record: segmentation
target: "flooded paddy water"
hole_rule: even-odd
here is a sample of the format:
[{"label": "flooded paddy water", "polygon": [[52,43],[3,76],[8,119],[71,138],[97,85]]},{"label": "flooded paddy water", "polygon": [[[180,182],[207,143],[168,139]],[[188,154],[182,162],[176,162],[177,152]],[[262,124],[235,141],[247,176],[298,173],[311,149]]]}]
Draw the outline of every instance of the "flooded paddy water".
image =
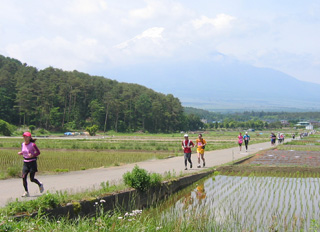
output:
[{"label": "flooded paddy water", "polygon": [[162,213],[162,221],[177,220],[200,220],[207,224],[208,231],[308,231],[313,225],[314,221],[320,221],[320,213],[319,209],[320,205],[320,178],[307,178],[299,177],[295,178],[283,177],[229,176],[219,175],[206,180],[177,201]]},{"label": "flooded paddy water", "polygon": [[203,181],[199,185],[177,201],[162,213],[162,218],[164,221],[168,220],[193,220],[200,221],[206,225],[201,227],[209,231],[312,231],[320,231],[319,221],[320,217],[320,150],[312,151],[308,149],[298,151],[289,149],[287,146],[282,146],[283,150],[277,148],[260,152],[252,157],[236,164],[220,168],[225,175],[221,174]]}]

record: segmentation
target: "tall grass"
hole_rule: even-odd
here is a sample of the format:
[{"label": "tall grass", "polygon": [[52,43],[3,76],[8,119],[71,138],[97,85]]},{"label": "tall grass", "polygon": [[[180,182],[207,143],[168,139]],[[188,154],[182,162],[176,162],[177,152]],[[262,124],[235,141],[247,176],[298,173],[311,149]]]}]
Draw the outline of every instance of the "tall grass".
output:
[{"label": "tall grass", "polygon": [[[75,151],[51,150],[42,150],[38,160],[39,173],[44,172],[49,173],[55,172],[60,170],[73,171],[95,168],[100,167],[105,167],[138,162],[156,158],[157,159],[167,158],[171,154],[162,152],[158,153],[154,152],[136,152],[114,151],[114,152],[82,150]],[[0,172],[7,172],[9,167],[10,170],[19,166],[18,170],[22,169],[23,160],[22,156],[17,155],[17,150],[6,149],[2,149],[0,152],[0,161],[2,165],[0,167]]]},{"label": "tall grass", "polygon": [[[36,142],[41,151],[41,154],[38,161],[40,172],[60,172],[81,170],[95,168],[99,167],[116,166],[123,164],[137,162],[155,158],[160,159],[184,153],[181,148],[182,134],[172,134],[172,136],[161,134],[159,135],[148,135],[140,136],[126,135],[94,139],[80,138],[53,139],[39,138]],[[0,178],[3,179],[11,176],[15,177],[20,175],[19,167],[22,165],[22,157],[17,155],[23,141],[22,138],[0,138],[0,161],[2,165],[0,167]],[[216,150],[230,148],[236,146],[236,137],[238,132],[211,132],[204,135],[208,143],[206,147],[206,151]],[[189,137],[195,141],[197,134],[194,134]],[[251,141],[261,142],[257,137]],[[252,135],[253,139],[256,136]]]},{"label": "tall grass", "polygon": [[[127,150],[166,151],[177,152],[181,151],[181,142],[183,139],[183,134],[172,134],[171,136],[163,134],[139,135],[131,135],[125,134],[125,135],[110,137],[87,137],[89,138],[81,137],[67,137],[63,139],[55,138],[57,139],[44,138],[40,138],[36,141],[39,148],[58,149],[79,149],[102,150],[110,150],[114,149],[121,150]],[[203,135],[208,143],[207,150],[215,150],[225,148],[229,148],[235,146],[238,132],[211,132]],[[23,138],[0,138],[0,147],[7,148],[20,148],[23,141]],[[269,140],[266,134],[261,135],[257,133],[251,135],[251,143],[255,143],[267,141]],[[190,139],[195,141],[197,137],[197,134],[190,134]]]}]

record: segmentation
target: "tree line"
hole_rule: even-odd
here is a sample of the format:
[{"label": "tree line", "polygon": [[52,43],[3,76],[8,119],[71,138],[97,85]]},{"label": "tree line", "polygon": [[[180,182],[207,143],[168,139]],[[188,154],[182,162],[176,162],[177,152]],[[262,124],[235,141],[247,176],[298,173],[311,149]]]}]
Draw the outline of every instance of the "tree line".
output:
[{"label": "tree line", "polygon": [[195,130],[204,125],[198,116],[185,114],[179,99],[170,94],[162,94],[137,84],[122,83],[99,76],[94,76],[76,71],[71,72],[49,67],[40,71],[36,68],[22,63],[18,60],[6,57],[0,55],[0,119],[14,125],[34,125],[38,127],[53,131],[74,130],[96,125],[103,131],[113,130],[119,132],[147,131],[152,133],[161,132],[168,133],[183,130]]},{"label": "tree line", "polygon": [[[295,124],[300,121],[320,121],[320,112],[277,112],[255,111],[249,111],[228,113],[212,112],[206,110],[193,108],[194,107],[185,107],[185,112],[188,114],[192,114],[196,115],[201,118],[205,118],[209,123],[216,122],[222,123],[226,121],[227,124],[232,121],[239,122],[240,127],[243,123],[242,122],[254,121],[258,121],[260,120],[269,124],[273,124],[280,123],[281,120],[285,120],[292,124]],[[261,121],[257,123],[261,125]]]}]

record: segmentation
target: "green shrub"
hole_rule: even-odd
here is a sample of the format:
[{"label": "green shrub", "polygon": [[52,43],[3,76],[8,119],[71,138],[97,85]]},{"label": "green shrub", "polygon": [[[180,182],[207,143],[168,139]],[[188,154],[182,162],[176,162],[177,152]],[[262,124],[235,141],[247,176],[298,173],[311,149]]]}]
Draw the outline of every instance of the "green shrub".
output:
[{"label": "green shrub", "polygon": [[36,129],[34,132],[34,133],[44,135],[44,134],[48,135],[49,133],[49,131],[48,131],[43,128],[38,128],[40,129]]},{"label": "green shrub", "polygon": [[39,205],[44,208],[48,209],[55,208],[58,206],[59,206],[59,196],[56,194],[47,193],[38,198],[39,202]]},{"label": "green shrub", "polygon": [[98,131],[98,126],[96,125],[94,125],[90,127],[86,127],[86,131],[91,135],[89,136],[95,136],[97,131]]},{"label": "green shrub", "polygon": [[160,184],[161,180],[161,176],[157,174],[150,174],[144,169],[139,168],[137,165],[133,168],[132,172],[127,172],[123,175],[124,183],[127,185],[140,191],[145,191],[149,188],[156,185]]},{"label": "green shrub", "polygon": [[160,184],[162,181],[162,176],[160,174],[156,173],[152,173],[150,176],[151,179],[150,180],[151,187],[154,187],[160,185]]},{"label": "green shrub", "polygon": [[29,125],[29,129],[32,134],[36,128],[36,126],[34,125]]},{"label": "green shrub", "polygon": [[11,133],[10,127],[11,127],[9,123],[5,121],[0,119],[0,134],[3,134],[5,136],[11,136],[12,132]]}]

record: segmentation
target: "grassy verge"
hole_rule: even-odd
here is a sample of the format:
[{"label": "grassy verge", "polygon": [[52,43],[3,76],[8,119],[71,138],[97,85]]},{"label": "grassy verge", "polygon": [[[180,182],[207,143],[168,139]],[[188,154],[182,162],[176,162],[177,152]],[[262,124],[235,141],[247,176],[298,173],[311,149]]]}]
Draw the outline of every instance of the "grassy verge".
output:
[{"label": "grassy verge", "polygon": [[[100,189],[89,189],[85,191],[79,193],[73,194],[68,193],[67,191],[63,192],[47,193],[33,200],[25,201],[20,201],[18,200],[8,203],[7,206],[0,209],[0,214],[9,216],[16,215],[23,213],[26,214],[30,214],[39,210],[44,209],[50,209],[66,205],[66,204],[85,200],[89,200],[98,199],[108,195],[112,194],[129,189],[129,187],[122,183],[112,184],[108,182],[104,182],[100,184]],[[191,174],[186,173],[182,173],[182,172],[178,174],[174,172],[169,171],[162,175],[160,181],[168,181],[173,180],[177,178],[189,175]],[[202,170],[202,172],[209,170],[207,168],[206,170]]]}]

